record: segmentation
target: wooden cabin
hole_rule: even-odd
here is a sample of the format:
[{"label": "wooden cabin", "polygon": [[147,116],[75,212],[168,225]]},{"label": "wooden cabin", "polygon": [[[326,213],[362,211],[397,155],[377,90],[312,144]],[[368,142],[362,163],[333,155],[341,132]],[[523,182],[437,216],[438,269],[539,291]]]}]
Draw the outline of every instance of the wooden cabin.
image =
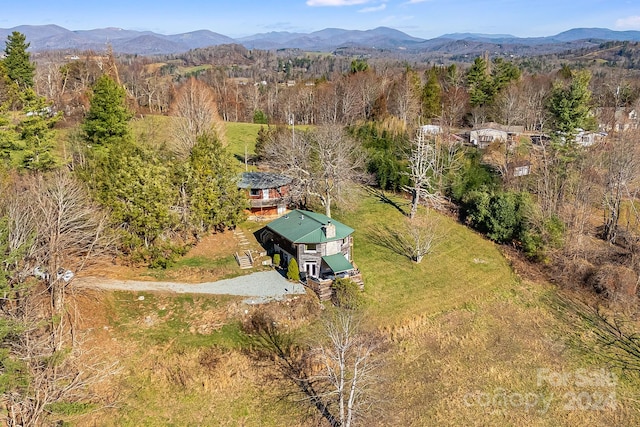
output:
[{"label": "wooden cabin", "polygon": [[289,192],[292,180],[289,176],[268,172],[244,172],[241,177],[238,186],[245,191],[249,200],[249,216],[254,218],[275,217],[283,215],[286,211]]}]

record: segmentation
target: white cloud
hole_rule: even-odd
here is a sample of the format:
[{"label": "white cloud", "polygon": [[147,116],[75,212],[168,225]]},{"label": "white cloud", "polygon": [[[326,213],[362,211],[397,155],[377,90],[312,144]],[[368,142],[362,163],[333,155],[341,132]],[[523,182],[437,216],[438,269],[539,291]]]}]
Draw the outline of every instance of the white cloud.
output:
[{"label": "white cloud", "polygon": [[359,5],[368,3],[372,0],[307,0],[306,5],[314,7],[321,7],[326,6],[333,7]]},{"label": "white cloud", "polygon": [[410,0],[405,3],[406,4],[416,4],[425,2],[429,1],[433,1],[431,0]]},{"label": "white cloud", "polygon": [[357,12],[364,13],[368,13],[381,11],[386,9],[386,4],[384,3],[380,5],[375,7],[367,7],[360,10]]},{"label": "white cloud", "polygon": [[640,16],[636,15],[618,19],[615,23],[615,27],[619,29],[640,29]]}]

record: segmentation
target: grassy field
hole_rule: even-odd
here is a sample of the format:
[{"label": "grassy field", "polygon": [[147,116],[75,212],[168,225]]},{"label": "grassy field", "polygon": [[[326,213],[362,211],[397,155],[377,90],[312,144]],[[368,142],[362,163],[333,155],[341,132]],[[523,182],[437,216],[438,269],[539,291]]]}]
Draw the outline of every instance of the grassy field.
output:
[{"label": "grassy field", "polygon": [[[576,327],[566,321],[557,299],[561,291],[551,284],[518,276],[498,246],[446,216],[437,216],[436,226],[443,237],[433,251],[418,265],[382,244],[375,234],[380,227],[395,230],[405,218],[395,207],[372,196],[361,197],[351,211],[334,210],[336,218],[354,228],[354,259],[363,274],[365,285],[363,310],[369,327],[379,332],[384,342],[377,357],[382,361],[373,395],[376,399],[364,426],[508,425],[541,426],[640,425],[637,381],[609,368],[574,344]],[[123,370],[107,388],[116,403],[114,407],[81,415],[62,417],[72,425],[125,426],[209,425],[222,426],[297,426],[318,425],[317,415],[303,403],[286,395],[293,390],[275,379],[273,365],[253,360],[247,352],[248,343],[241,324],[260,308],[242,304],[240,298],[117,293],[93,295],[82,304],[88,346],[101,353],[105,361],[119,361]],[[282,317],[282,323],[302,336],[311,337],[320,308],[313,294],[285,303],[274,303],[268,308]],[[232,250],[218,243],[207,252],[186,255],[173,269],[181,274],[198,269],[222,276],[233,274]],[[230,151],[237,157],[253,149],[260,124],[227,124],[226,137]],[[578,374],[590,376],[603,372],[619,375],[613,384],[578,382]],[[241,227],[247,236],[264,224],[246,222]],[[138,128],[151,137],[160,123],[150,123]],[[161,278],[173,277],[170,269]]]},{"label": "grassy field", "polygon": [[[267,127],[264,125],[246,123],[224,122],[225,135],[223,137],[227,147],[228,152],[237,160],[240,165],[244,163],[245,152],[252,155],[255,151],[256,138],[261,127]],[[148,115],[141,119],[139,118],[132,121],[132,128],[137,140],[150,142],[155,145],[170,145],[171,133],[167,131],[171,125],[172,117],[153,115]]]}]

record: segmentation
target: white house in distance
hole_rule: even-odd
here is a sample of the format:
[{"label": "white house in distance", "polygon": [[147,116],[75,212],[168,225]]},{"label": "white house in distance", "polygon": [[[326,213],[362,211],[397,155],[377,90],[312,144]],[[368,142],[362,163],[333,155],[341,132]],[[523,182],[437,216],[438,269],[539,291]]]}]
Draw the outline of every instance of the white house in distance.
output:
[{"label": "white house in distance", "polygon": [[492,143],[495,141],[501,141],[506,142],[508,137],[507,132],[502,130],[490,128],[482,128],[480,129],[475,129],[470,131],[470,143],[475,146],[481,149],[485,149]]},{"label": "white house in distance", "polygon": [[442,134],[443,132],[441,126],[437,125],[429,124],[428,125],[424,125],[420,126],[419,131],[424,135],[435,135]]},{"label": "white house in distance", "polygon": [[473,145],[481,149],[485,149],[492,143],[495,141],[501,141],[509,145],[510,145],[516,142],[518,136],[524,133],[524,127],[520,126],[507,126],[492,122],[482,124],[482,125],[470,131],[469,142]]}]

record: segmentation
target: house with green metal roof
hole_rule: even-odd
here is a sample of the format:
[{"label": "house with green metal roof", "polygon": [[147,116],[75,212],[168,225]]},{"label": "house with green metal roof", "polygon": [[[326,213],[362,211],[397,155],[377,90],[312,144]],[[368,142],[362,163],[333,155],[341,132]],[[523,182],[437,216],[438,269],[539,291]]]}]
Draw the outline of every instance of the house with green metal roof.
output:
[{"label": "house with green metal roof", "polygon": [[257,234],[263,245],[273,254],[280,254],[282,262],[287,266],[291,259],[295,258],[303,277],[308,278],[331,278],[353,275],[359,273],[353,264],[352,255],[353,240],[352,235],[354,229],[322,214],[301,210],[294,210],[269,223]]}]

